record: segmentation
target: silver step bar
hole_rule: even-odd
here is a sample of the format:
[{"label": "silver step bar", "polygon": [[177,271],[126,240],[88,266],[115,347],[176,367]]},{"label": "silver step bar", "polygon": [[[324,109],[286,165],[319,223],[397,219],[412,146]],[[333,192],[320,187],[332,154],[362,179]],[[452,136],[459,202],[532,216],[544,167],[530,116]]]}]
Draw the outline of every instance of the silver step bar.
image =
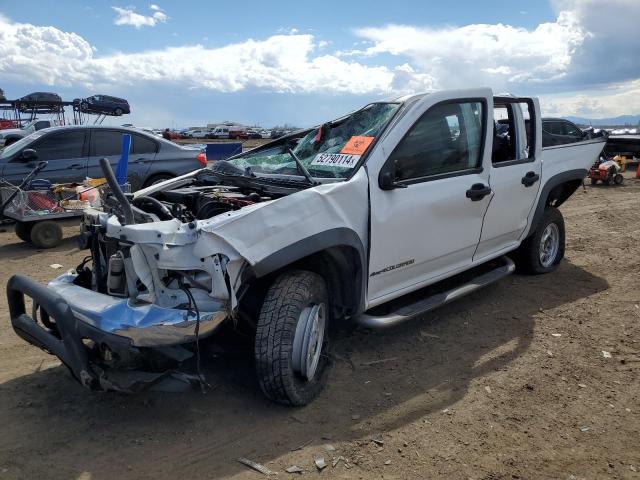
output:
[{"label": "silver step bar", "polygon": [[356,321],[362,326],[373,329],[382,329],[387,328],[428,312],[501,279],[511,274],[515,269],[515,263],[508,257],[504,256],[500,258],[502,264],[494,269],[485,273],[479,275],[470,281],[452,289],[436,294],[401,307],[394,312],[384,315],[371,315],[366,312],[356,317]]}]

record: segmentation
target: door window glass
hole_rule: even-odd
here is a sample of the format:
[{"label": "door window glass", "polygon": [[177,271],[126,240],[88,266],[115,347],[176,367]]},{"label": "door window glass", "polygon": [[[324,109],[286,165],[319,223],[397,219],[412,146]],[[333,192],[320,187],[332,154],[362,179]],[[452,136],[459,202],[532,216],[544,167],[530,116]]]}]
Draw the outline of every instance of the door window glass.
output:
[{"label": "door window glass", "polygon": [[55,133],[46,136],[34,144],[34,148],[38,156],[38,160],[49,161],[53,160],[79,158],[83,156],[83,150],[85,135],[84,130],[74,130],[70,131]]},{"label": "door window glass", "polygon": [[471,169],[480,166],[482,161],[482,137],[484,117],[482,102],[464,102],[462,103],[445,103],[437,105],[428,110],[409,131],[391,155],[391,160],[395,167],[395,180],[400,181]]},{"label": "door window glass", "polygon": [[137,135],[133,134],[133,148],[132,152],[136,154],[149,154],[156,153],[157,149],[156,143],[152,140],[148,138],[141,135]]},{"label": "door window glass", "polygon": [[120,155],[122,147],[122,133],[117,131],[107,130],[93,130],[91,136],[91,155],[103,157],[105,156]]},{"label": "door window glass", "polygon": [[581,136],[581,132],[578,128],[571,124],[567,122],[563,122],[564,130],[564,134],[567,135],[576,137],[580,137]]}]

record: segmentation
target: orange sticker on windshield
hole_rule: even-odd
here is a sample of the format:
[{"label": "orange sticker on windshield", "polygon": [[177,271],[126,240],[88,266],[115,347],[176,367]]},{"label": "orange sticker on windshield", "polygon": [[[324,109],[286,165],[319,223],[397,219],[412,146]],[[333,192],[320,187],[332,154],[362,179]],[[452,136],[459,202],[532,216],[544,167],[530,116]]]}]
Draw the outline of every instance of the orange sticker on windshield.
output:
[{"label": "orange sticker on windshield", "polygon": [[375,137],[367,136],[352,136],[345,145],[340,152],[342,154],[358,155],[362,155],[373,141]]}]

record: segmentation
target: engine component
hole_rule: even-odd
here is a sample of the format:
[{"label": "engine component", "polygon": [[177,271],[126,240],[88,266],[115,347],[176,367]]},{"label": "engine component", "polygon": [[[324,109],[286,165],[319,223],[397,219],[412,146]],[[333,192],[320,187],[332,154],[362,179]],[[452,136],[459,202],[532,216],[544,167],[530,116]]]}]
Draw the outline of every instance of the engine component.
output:
[{"label": "engine component", "polygon": [[121,251],[118,251],[109,258],[107,284],[107,291],[109,295],[120,297],[127,297],[127,289],[125,271],[125,265],[124,256]]}]

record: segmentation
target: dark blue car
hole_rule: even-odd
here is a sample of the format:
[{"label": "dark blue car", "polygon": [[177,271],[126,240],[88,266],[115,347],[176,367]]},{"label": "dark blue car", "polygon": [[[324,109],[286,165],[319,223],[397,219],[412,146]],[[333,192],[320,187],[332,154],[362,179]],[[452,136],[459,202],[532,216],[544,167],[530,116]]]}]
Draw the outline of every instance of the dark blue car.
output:
[{"label": "dark blue car", "polygon": [[130,113],[130,107],[127,100],[121,98],[105,95],[95,95],[82,99],[75,99],[74,103],[78,104],[81,112],[98,113],[119,116]]}]

